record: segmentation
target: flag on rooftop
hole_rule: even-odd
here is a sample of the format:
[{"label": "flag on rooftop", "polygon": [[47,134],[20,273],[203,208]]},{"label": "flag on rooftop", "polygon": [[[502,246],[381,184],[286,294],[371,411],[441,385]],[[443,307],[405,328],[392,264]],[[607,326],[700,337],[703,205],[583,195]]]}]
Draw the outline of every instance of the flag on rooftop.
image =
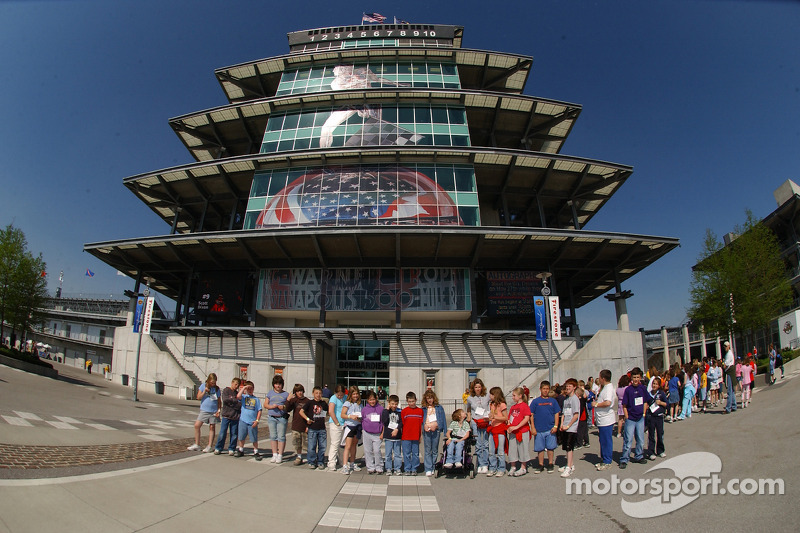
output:
[{"label": "flag on rooftop", "polygon": [[94,273],[87,268],[86,271],[85,276],[89,277],[93,277],[94,275]]},{"label": "flag on rooftop", "polygon": [[411,24],[407,21],[401,19],[399,20],[398,21],[397,17],[393,17],[394,21],[394,24]]},{"label": "flag on rooftop", "polygon": [[386,16],[384,16],[378,13],[362,13],[362,23],[366,22],[373,23],[382,23],[386,20]]}]

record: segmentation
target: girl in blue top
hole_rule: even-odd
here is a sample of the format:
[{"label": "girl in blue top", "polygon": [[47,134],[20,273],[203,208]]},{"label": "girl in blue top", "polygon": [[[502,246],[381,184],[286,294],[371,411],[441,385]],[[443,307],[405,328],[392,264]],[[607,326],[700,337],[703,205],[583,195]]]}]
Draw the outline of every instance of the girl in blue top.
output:
[{"label": "girl in blue top", "polygon": [[201,449],[200,444],[201,428],[204,423],[209,423],[209,435],[208,446],[202,450],[205,453],[212,451],[216,435],[216,424],[220,423],[221,395],[221,390],[216,386],[217,378],[216,373],[210,373],[207,378],[206,382],[200,386],[196,399],[201,401],[199,415],[194,425],[194,429],[195,443],[187,448],[190,451],[196,451]]},{"label": "girl in blue top", "polygon": [[275,375],[272,381],[273,390],[269,391],[266,396],[265,408],[268,409],[268,422],[272,453],[271,463],[281,463],[286,443],[286,433],[288,418],[284,414],[284,407],[288,398],[288,392],[283,391],[284,381],[281,375]]},{"label": "girl in blue top", "polygon": [[361,469],[355,463],[357,448],[357,444],[361,435],[362,410],[360,393],[357,386],[350,387],[348,399],[344,404],[341,417],[344,419],[346,427],[348,431],[346,436],[343,459],[343,465],[342,473],[348,475],[353,471],[360,471]]}]

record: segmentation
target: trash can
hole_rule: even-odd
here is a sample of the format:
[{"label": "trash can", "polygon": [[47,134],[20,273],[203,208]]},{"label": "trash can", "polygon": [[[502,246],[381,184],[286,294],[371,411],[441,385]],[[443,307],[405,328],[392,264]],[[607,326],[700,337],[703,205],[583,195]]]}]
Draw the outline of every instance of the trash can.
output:
[{"label": "trash can", "polygon": [[123,386],[128,386],[129,378],[129,376],[125,374],[122,374],[121,377],[121,381]]},{"label": "trash can", "polygon": [[158,394],[163,395],[165,390],[165,383],[160,381],[155,381],[155,390],[156,394]]}]

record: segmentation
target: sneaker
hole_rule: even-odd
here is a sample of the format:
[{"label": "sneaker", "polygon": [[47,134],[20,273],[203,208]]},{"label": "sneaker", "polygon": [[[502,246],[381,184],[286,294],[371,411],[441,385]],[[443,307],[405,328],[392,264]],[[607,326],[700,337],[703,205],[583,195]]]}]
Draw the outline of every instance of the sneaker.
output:
[{"label": "sneaker", "polygon": [[524,468],[520,468],[522,469],[517,470],[514,474],[515,477],[519,477],[523,476],[527,474],[527,470]]},{"label": "sneaker", "polygon": [[302,465],[303,462],[302,457],[298,456],[294,461],[294,465],[297,466]]},{"label": "sneaker", "polygon": [[187,448],[188,451],[197,451],[201,450],[200,446],[196,444],[194,444],[188,447]]},{"label": "sneaker", "polygon": [[264,458],[263,457],[260,453],[256,452],[255,454],[254,452],[254,457],[256,461],[260,461]]},{"label": "sneaker", "polygon": [[351,471],[359,472],[361,469],[357,464],[353,463],[352,463],[350,467]]},{"label": "sneaker", "polygon": [[639,459],[631,459],[631,463],[632,462],[639,464],[647,464],[647,459],[646,459],[643,457]]},{"label": "sneaker", "polygon": [[558,470],[561,474],[562,473],[568,469],[569,467],[565,465],[558,468]]},{"label": "sneaker", "polygon": [[403,475],[402,471],[398,470],[394,471],[393,475],[398,476],[399,476]]},{"label": "sneaker", "polygon": [[242,451],[240,450],[236,450],[234,453],[234,457],[238,458],[243,456],[244,455]]},{"label": "sneaker", "polygon": [[345,467],[344,465],[340,471],[340,472],[345,475],[350,475],[350,473],[351,473],[349,468],[346,464]]},{"label": "sneaker", "polygon": [[221,453],[221,451],[217,449],[215,449],[213,453],[215,455],[220,455]]},{"label": "sneaker", "polygon": [[445,463],[443,467],[448,469],[453,467],[453,463]]},{"label": "sneaker", "polygon": [[665,452],[663,452],[658,455],[658,456],[662,458],[665,458],[667,456]]},{"label": "sneaker", "polygon": [[274,456],[273,454],[270,460],[271,463],[276,463],[277,461],[278,456],[276,453]]},{"label": "sneaker", "polygon": [[608,469],[612,466],[609,462],[608,464],[604,463],[599,463],[596,467],[598,471],[603,471]]},{"label": "sneaker", "polygon": [[426,471],[426,476],[429,477],[433,476],[433,472],[431,471]]},{"label": "sneaker", "polygon": [[378,475],[379,475],[384,473],[385,472],[381,469],[379,469],[374,472]]},{"label": "sneaker", "polygon": [[653,461],[655,460],[657,456],[654,454],[652,454],[648,456],[648,460]]},{"label": "sneaker", "polygon": [[275,457],[275,461],[274,462],[278,464],[282,463],[282,454],[278,454],[273,457]]},{"label": "sneaker", "polygon": [[533,467],[532,467],[531,471],[532,470],[534,474],[539,474],[544,472],[545,471],[545,467],[542,465],[537,465]]},{"label": "sneaker", "polygon": [[327,471],[332,473],[336,473],[337,471],[338,470],[334,467],[328,467]]},{"label": "sneaker", "polygon": [[368,475],[374,475],[376,472],[373,470],[368,470]]},{"label": "sneaker", "polygon": [[387,470],[386,472],[385,470],[385,475],[390,476],[392,475],[392,471],[391,470]]},{"label": "sneaker", "polygon": [[549,474],[554,472],[555,469],[554,466],[555,465],[549,464],[546,468],[547,473]]},{"label": "sneaker", "polygon": [[404,475],[407,476],[411,476],[412,474],[412,472],[408,471],[404,472]]},{"label": "sneaker", "polygon": [[563,478],[567,478],[571,476],[574,472],[574,465],[573,467],[569,467],[562,472],[561,477]]},{"label": "sneaker", "polygon": [[501,470],[499,471],[497,471],[494,476],[495,477],[499,478],[504,476],[505,473]]},{"label": "sneaker", "polygon": [[621,462],[619,465],[619,469],[626,469],[627,467],[627,462]]},{"label": "sneaker", "polygon": [[462,468],[462,466],[463,466],[461,462],[456,462],[455,465],[456,468]]},{"label": "sneaker", "polygon": [[235,453],[234,450],[229,450],[228,453],[229,456],[234,456]]},{"label": "sneaker", "polygon": [[209,446],[206,447],[202,449],[202,453],[208,453],[212,451],[212,448]]},{"label": "sneaker", "polygon": [[486,476],[488,477],[492,477],[496,475],[497,474],[493,471],[487,471]]},{"label": "sneaker", "polygon": [[509,476],[513,476],[516,470],[516,467],[511,467],[508,471],[507,473]]},{"label": "sneaker", "polygon": [[316,470],[317,466],[318,465],[313,464],[309,464],[308,467],[312,470]]}]

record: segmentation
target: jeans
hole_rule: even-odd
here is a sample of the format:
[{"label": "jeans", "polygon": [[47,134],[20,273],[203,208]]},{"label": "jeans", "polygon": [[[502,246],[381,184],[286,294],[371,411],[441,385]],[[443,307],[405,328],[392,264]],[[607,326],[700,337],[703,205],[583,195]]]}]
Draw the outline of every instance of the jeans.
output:
[{"label": "jeans", "polygon": [[447,446],[447,454],[446,463],[451,464],[457,462],[462,462],[463,451],[464,447],[464,441],[457,439],[453,439]]},{"label": "jeans", "polygon": [[229,434],[229,446],[228,448],[231,452],[235,450],[237,442],[238,426],[238,420],[233,420],[222,416],[219,434],[215,448],[218,451],[222,452],[225,444],[226,437],[226,433]]},{"label": "jeans", "polygon": [[407,472],[416,472],[419,467],[419,441],[414,441],[402,440],[402,447],[404,462],[404,470]]},{"label": "jeans", "polygon": [[337,425],[333,423],[328,423],[328,430],[330,433],[328,437],[328,469],[335,469],[337,465],[337,460],[338,460],[341,441],[344,429],[344,425]]},{"label": "jeans", "polygon": [[[495,435],[489,435],[490,450],[489,461],[489,470],[493,472],[505,472],[506,465],[505,464],[505,434],[499,434]],[[497,440],[497,444],[495,444],[495,437]]]},{"label": "jeans", "polygon": [[737,409],[735,389],[734,386],[734,381],[731,376],[726,374],[726,381],[727,393],[728,395],[725,410],[727,412],[735,411]]},{"label": "jeans", "polygon": [[613,430],[615,423],[610,425],[604,426],[598,426],[600,449],[602,462],[605,464],[611,464],[612,460],[613,446]]},{"label": "jeans", "polygon": [[385,471],[391,471],[400,472],[403,460],[402,441],[400,440],[388,440],[384,439],[385,447]]},{"label": "jeans", "polygon": [[663,416],[649,416],[648,427],[648,444],[647,455],[659,455],[665,451],[663,440],[664,424],[664,420]]},{"label": "jeans", "polygon": [[327,434],[325,429],[318,430],[308,429],[307,461],[310,466],[315,464],[320,468],[324,467],[325,459],[325,454],[327,443]]},{"label": "jeans", "polygon": [[286,442],[286,434],[288,419],[281,417],[277,417],[270,415],[267,418],[269,430],[270,440],[281,442]]},{"label": "jeans", "polygon": [[625,435],[622,454],[620,459],[620,463],[628,463],[633,439],[635,438],[636,442],[634,450],[634,459],[639,460],[643,458],[644,430],[644,416],[635,422],[626,418],[624,427]]},{"label": "jeans", "polygon": [[436,431],[423,431],[424,453],[424,466],[426,472],[433,472],[437,457],[440,438],[440,433],[437,429]]},{"label": "jeans", "polygon": [[483,467],[488,466],[489,448],[489,440],[490,436],[485,428],[483,429],[479,429],[474,421],[471,424],[471,429],[476,441],[476,449],[477,467]]},{"label": "jeans", "polygon": [[687,384],[684,389],[684,394],[682,406],[681,415],[677,418],[681,419],[686,418],[691,416],[692,399],[694,395],[694,389],[691,384]]}]

